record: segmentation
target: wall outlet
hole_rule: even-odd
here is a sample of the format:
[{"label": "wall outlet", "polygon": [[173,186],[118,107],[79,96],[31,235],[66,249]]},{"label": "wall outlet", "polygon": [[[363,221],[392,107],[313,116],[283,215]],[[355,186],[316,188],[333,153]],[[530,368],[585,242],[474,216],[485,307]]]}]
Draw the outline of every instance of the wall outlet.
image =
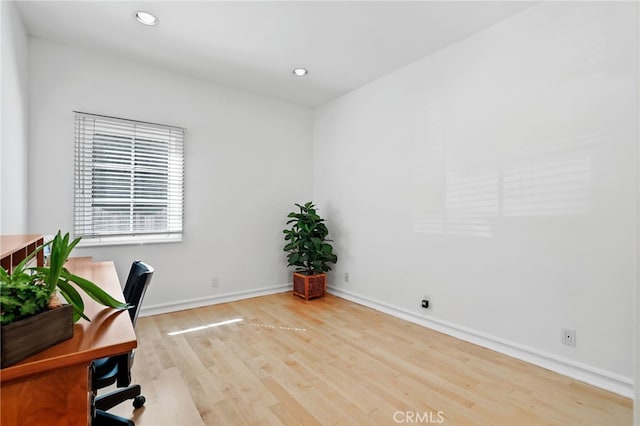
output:
[{"label": "wall outlet", "polygon": [[219,279],[217,277],[213,277],[211,280],[211,288],[218,288],[219,286]]},{"label": "wall outlet", "polygon": [[431,304],[430,297],[428,296],[423,296],[422,300],[421,301],[421,307],[424,309],[429,309],[433,306]]},{"label": "wall outlet", "polygon": [[562,328],[561,331],[561,342],[565,345],[576,347],[576,330],[564,328]]},{"label": "wall outlet", "polygon": [[349,282],[350,276],[349,277],[349,272],[345,272],[344,275],[344,280],[345,282]]}]

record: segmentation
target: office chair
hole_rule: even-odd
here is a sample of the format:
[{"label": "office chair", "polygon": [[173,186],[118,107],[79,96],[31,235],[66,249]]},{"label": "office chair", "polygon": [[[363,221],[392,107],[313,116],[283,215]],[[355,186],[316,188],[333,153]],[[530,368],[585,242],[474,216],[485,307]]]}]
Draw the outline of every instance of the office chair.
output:
[{"label": "office chair", "polygon": [[[106,411],[129,399],[133,399],[133,406],[138,409],[144,405],[146,399],[141,394],[141,385],[131,385],[131,367],[133,363],[134,351],[130,353],[94,360],[92,364],[92,385],[93,395],[97,395],[97,390],[116,383],[118,390],[96,397],[93,404],[94,411],[92,426],[115,425],[135,426],[133,421],[109,413]],[[137,320],[144,295],[153,275],[154,269],[145,263],[137,260],[132,264],[123,293],[126,302],[134,306],[128,311],[134,328]]]}]

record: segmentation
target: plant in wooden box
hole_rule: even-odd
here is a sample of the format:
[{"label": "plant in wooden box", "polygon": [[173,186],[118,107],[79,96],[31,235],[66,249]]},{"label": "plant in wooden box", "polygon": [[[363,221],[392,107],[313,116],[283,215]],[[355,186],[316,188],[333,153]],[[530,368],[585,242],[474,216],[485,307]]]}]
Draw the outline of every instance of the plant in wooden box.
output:
[{"label": "plant in wooden box", "polygon": [[[71,284],[75,284],[89,296],[101,304],[118,309],[128,309],[129,305],[115,299],[90,281],[70,273],[64,266],[72,250],[79,243],[80,237],[70,242],[69,233],[63,237],[59,231],[53,240],[39,247],[15,267],[11,273],[0,267],[0,322],[2,326],[1,355],[1,367],[4,368],[73,336],[73,323],[82,318],[89,319],[84,313],[84,303],[79,293]],[[36,254],[49,245],[51,250],[49,266],[26,266]],[[57,296],[58,291],[69,304],[62,305]]]},{"label": "plant in wooden box", "polygon": [[286,244],[283,251],[287,252],[288,266],[295,266],[296,270],[293,274],[293,294],[307,299],[324,296],[326,288],[326,272],[331,270],[330,263],[337,263],[337,257],[333,252],[333,247],[329,242],[333,241],[326,238],[329,232],[324,219],[317,214],[316,208],[312,202],[308,202],[303,205],[295,204],[300,211],[288,213],[287,225],[292,225],[289,229],[284,230]]}]

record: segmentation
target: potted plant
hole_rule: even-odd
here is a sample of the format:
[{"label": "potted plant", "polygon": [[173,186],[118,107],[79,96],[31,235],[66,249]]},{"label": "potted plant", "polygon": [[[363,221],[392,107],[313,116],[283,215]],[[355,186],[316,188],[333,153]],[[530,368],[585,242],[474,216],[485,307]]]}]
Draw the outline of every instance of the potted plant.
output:
[{"label": "potted plant", "polygon": [[288,213],[287,225],[291,225],[289,229],[284,230],[286,244],[283,249],[287,253],[288,266],[295,266],[296,268],[293,274],[293,294],[307,299],[324,296],[326,289],[326,272],[331,270],[330,263],[337,263],[337,257],[333,252],[333,248],[328,237],[329,232],[324,219],[317,214],[316,208],[312,202],[308,202],[303,205],[295,204],[300,211]]},{"label": "potted plant", "polygon": [[[88,280],[70,273],[64,266],[72,250],[79,243],[80,237],[71,241],[68,233],[63,237],[59,231],[53,240],[39,247],[15,267],[11,273],[0,267],[0,322],[2,326],[2,368],[17,362],[73,336],[73,323],[82,318],[90,320],[84,313],[84,302],[73,284],[99,303],[117,309],[129,309],[129,305],[115,299],[95,284]],[[26,266],[35,255],[46,247],[50,247],[49,266]],[[69,304],[62,305],[57,296],[58,291]]]}]

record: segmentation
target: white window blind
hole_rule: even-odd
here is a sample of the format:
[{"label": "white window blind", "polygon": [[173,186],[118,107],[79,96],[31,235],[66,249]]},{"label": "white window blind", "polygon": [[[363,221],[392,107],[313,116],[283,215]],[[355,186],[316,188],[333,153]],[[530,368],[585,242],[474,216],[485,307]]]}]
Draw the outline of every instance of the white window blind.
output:
[{"label": "white window blind", "polygon": [[115,244],[131,242],[177,241],[181,239],[183,227],[184,184],[184,128],[175,127],[112,117],[76,112],[75,123],[75,235],[83,237],[83,244]]}]

